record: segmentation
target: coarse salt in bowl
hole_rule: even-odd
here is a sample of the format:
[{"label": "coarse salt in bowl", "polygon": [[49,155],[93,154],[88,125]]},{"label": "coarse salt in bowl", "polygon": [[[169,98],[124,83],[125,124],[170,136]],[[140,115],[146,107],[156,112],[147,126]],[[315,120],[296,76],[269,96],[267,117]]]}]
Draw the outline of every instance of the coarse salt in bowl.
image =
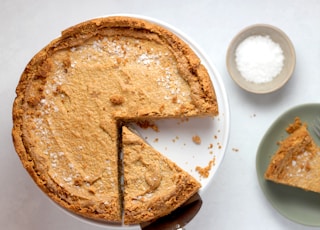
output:
[{"label": "coarse salt in bowl", "polygon": [[232,40],[228,48],[226,59],[227,68],[231,77],[239,86],[247,91],[254,93],[261,94],[269,93],[279,89],[290,79],[294,71],[296,59],[293,44],[285,33],[279,29],[273,26],[265,24],[257,24],[248,27],[239,32]]}]

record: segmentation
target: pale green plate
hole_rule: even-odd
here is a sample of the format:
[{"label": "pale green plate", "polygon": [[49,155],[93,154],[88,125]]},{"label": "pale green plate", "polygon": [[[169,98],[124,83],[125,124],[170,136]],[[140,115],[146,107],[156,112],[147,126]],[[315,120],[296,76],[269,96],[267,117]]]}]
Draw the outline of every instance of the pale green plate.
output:
[{"label": "pale green plate", "polygon": [[314,124],[316,118],[320,116],[320,104],[307,104],[295,107],[282,114],[271,126],[266,133],[261,142],[258,149],[256,159],[256,167],[259,183],[265,195],[275,209],[281,214],[292,221],[302,224],[312,226],[320,226],[320,194],[306,191],[300,189],[274,183],[264,179],[264,173],[272,156],[278,148],[277,141],[284,139],[287,135],[285,129],[289,124],[293,122],[295,117],[299,116],[303,122],[307,123],[311,134],[318,145],[320,145],[320,139],[315,134],[312,129],[312,125]]}]

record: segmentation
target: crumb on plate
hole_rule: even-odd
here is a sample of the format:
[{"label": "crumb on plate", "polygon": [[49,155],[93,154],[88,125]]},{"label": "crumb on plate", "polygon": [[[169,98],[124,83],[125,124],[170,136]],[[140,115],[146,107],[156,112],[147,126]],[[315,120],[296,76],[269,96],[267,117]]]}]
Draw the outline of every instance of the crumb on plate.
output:
[{"label": "crumb on plate", "polygon": [[196,135],[195,134],[192,138],[192,141],[196,144],[201,144],[201,140],[200,136]]},{"label": "crumb on plate", "polygon": [[207,166],[205,167],[196,166],[196,170],[200,175],[200,176],[204,178],[208,178],[209,174],[210,171],[212,167],[215,163],[215,158],[211,160],[210,160]]}]

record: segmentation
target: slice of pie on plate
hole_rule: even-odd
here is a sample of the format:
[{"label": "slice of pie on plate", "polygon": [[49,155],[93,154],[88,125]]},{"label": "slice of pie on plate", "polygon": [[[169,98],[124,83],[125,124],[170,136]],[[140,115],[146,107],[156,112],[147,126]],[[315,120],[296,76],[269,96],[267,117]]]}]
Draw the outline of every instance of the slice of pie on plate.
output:
[{"label": "slice of pie on plate", "polygon": [[166,215],[170,213],[180,206],[196,193],[201,186],[197,180],[163,155],[150,146],[137,135],[126,127],[123,127],[122,134],[123,165],[124,185],[124,224],[132,224],[150,221]]},{"label": "slice of pie on plate", "polygon": [[299,117],[296,117],[294,123],[289,125],[286,130],[288,132],[289,136],[280,142],[278,149],[272,158],[265,173],[265,179],[278,183],[300,188],[309,191],[320,192],[320,149],[315,142],[307,129],[307,125],[302,123]]}]

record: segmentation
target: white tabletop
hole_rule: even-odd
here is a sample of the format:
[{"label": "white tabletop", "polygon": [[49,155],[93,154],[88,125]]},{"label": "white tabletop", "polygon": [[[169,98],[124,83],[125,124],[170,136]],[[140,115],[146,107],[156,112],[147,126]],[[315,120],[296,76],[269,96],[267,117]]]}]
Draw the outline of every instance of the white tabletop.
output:
[{"label": "white tabletop", "polygon": [[[268,203],[259,186],[256,174],[255,163],[256,152],[261,139],[272,122],[286,110],[296,105],[320,101],[320,0],[270,0],[266,1],[246,0],[186,0],[182,1],[174,0],[149,1],[137,0],[102,0],[98,1],[62,0],[47,1],[25,0],[5,0],[0,2],[0,22],[1,26],[0,47],[0,71],[1,80],[0,89],[1,121],[0,192],[0,228],[8,230],[19,229],[67,229],[88,230],[103,229],[101,227],[82,222],[71,216],[67,215],[54,205],[37,187],[23,168],[14,150],[11,136],[12,120],[11,111],[17,83],[24,68],[34,54],[59,34],[61,30],[84,20],[103,15],[122,13],[140,14],[158,19],[173,25],[188,35],[203,49],[222,77],[229,99],[231,114],[231,123],[230,138],[224,161],[210,186],[203,195],[203,205],[199,213],[185,229],[315,229],[292,222],[281,215]],[[232,81],[227,72],[225,62],[227,46],[236,33],[243,28],[254,23],[267,23],[279,27],[290,37],[296,49],[297,63],[293,78],[281,89],[274,93],[263,95],[257,95],[245,92]]]}]

